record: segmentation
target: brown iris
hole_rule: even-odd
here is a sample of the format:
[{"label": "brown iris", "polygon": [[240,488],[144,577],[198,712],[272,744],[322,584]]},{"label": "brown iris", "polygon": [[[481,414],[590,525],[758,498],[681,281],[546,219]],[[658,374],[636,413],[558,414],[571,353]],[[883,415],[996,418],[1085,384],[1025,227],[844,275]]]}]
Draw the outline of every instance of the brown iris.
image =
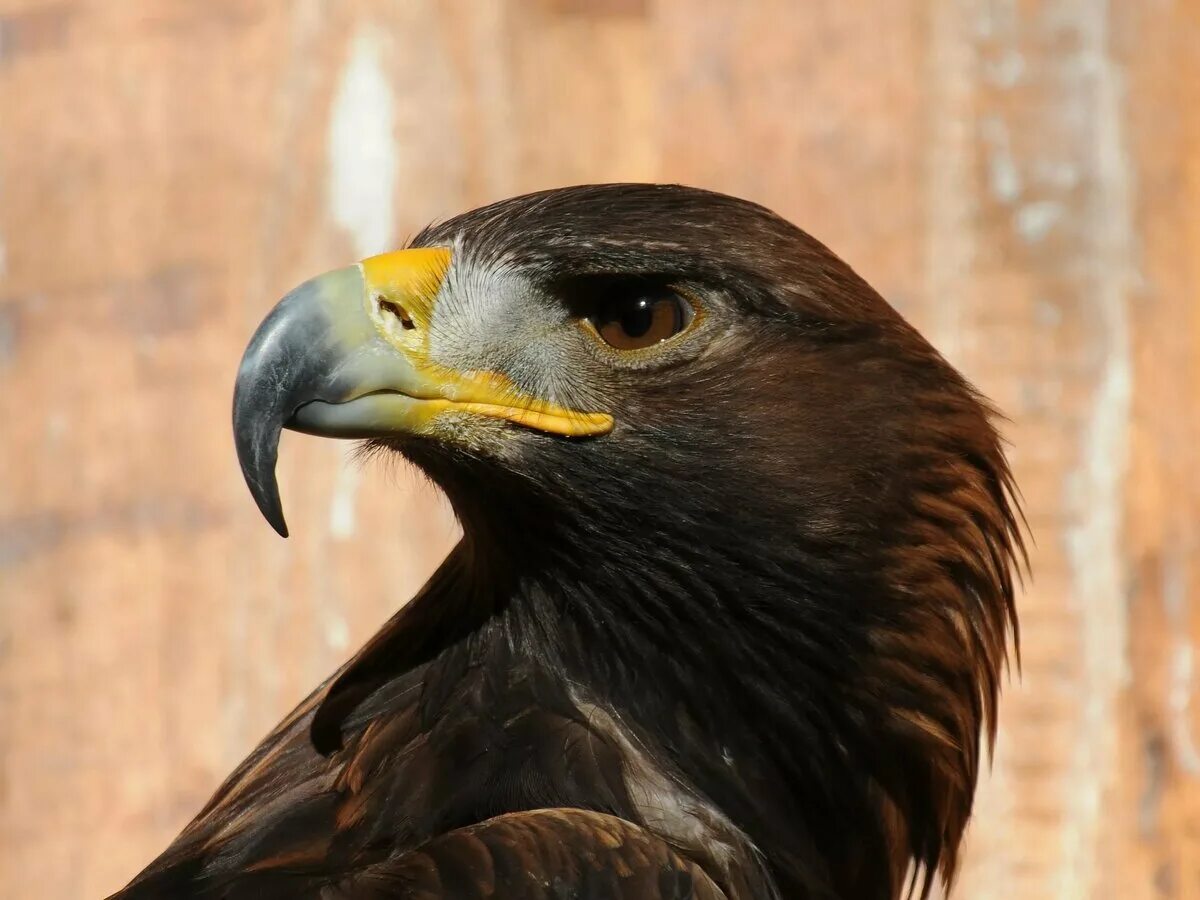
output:
[{"label": "brown iris", "polygon": [[603,300],[596,312],[590,318],[598,334],[605,343],[618,350],[636,350],[651,347],[684,331],[694,319],[694,310],[690,304],[672,290],[664,288],[643,291]]}]

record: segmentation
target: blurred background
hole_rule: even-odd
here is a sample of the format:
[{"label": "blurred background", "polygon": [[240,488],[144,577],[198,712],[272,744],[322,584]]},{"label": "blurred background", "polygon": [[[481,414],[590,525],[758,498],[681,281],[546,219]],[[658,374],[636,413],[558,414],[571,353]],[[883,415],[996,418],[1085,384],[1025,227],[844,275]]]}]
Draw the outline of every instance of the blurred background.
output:
[{"label": "blurred background", "polygon": [[274,299],[307,276],[398,245],[428,221],[520,192],[571,183],[620,180],[681,181],[759,200],[814,233],[857,268],[1008,414],[1011,453],[1034,535],[1033,578],[1021,600],[1024,669],[1004,697],[996,762],[981,788],[959,898],[1200,898],[1200,475],[1200,2],[1181,0],[904,0],[713,3],[658,0],[0,0],[0,883],[43,899],[100,897],[120,886],[161,849],[260,737],[410,596],[455,540],[455,522],[439,496],[403,467],[355,466],[340,443],[286,435],[279,472],[293,539],[280,541],[258,515],[239,476],[228,426],[232,379],[245,341]]}]

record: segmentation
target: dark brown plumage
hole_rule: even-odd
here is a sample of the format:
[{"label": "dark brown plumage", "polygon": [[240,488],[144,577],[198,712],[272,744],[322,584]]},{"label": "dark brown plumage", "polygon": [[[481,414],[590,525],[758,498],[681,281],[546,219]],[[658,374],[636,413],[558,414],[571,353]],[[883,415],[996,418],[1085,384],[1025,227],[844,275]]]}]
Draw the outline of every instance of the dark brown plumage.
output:
[{"label": "dark brown plumage", "polygon": [[[404,454],[444,488],[464,526],[465,538],[420,593],[356,657],[269,735],[171,846],[117,898],[533,898],[893,898],[953,875],[979,769],[981,735],[994,733],[996,695],[1015,618],[1011,573],[1022,550],[1010,477],[988,408],[966,382],[856,274],[814,239],[761,207],[728,197],[675,186],[607,185],[550,191],[498,203],[426,230],[413,244],[454,249],[431,345],[466,369],[498,370],[522,390],[574,409],[602,409],[616,423],[610,434],[577,441],[489,420],[429,433],[377,436],[374,449]],[[576,323],[604,303],[668,289],[694,299],[704,323],[636,358],[578,350]]]}]

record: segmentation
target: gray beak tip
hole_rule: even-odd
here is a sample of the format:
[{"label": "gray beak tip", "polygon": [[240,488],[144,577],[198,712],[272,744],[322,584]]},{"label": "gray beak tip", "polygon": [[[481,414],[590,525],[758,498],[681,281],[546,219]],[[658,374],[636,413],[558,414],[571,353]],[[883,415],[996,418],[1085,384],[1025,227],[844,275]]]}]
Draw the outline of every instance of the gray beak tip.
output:
[{"label": "gray beak tip", "polygon": [[259,510],[270,525],[283,537],[288,537],[275,471],[281,425],[278,414],[272,416],[270,410],[263,412],[247,393],[237,389],[235,396],[233,426],[236,450],[242,473]]},{"label": "gray beak tip", "polygon": [[278,493],[274,494],[276,499],[273,508],[264,503],[260,503],[259,508],[264,517],[271,526],[280,536],[285,539],[289,537],[289,531],[278,501]]},{"label": "gray beak tip", "polygon": [[260,492],[254,492],[258,508],[268,523],[281,537],[286,539],[290,534],[284,517],[278,488],[273,479],[270,487]]},{"label": "gray beak tip", "polygon": [[272,519],[268,516],[268,521],[279,535],[284,539],[288,538],[289,534],[287,526],[282,516],[276,519]]}]

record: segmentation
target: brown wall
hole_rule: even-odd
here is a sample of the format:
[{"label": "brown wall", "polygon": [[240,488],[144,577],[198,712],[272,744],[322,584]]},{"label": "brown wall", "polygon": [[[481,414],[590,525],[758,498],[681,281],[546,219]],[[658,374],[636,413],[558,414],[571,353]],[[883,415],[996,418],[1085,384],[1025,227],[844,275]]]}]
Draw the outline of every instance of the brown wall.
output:
[{"label": "brown wall", "polygon": [[1200,898],[1200,474],[1200,4],[1195,0],[904,0],[693,3],[682,0],[295,0],[0,0],[0,822],[0,882],[20,896],[95,898],[117,887],[160,849],[267,728],[401,604],[454,539],[450,514],[412,474],[350,466],[343,445],[288,435],[279,472],[294,538],[281,542],[259,518],[238,476],[227,423],[231,381],[245,339],[273,299],[302,277],[396,244],[430,219],[525,190],[589,180],[679,180],[764,201],[815,233],[853,263],[1011,416],[1012,455],[1036,540],[1033,581],[1021,601],[1025,671],[1004,700],[998,756],[982,794],[959,896],[971,898]]}]

